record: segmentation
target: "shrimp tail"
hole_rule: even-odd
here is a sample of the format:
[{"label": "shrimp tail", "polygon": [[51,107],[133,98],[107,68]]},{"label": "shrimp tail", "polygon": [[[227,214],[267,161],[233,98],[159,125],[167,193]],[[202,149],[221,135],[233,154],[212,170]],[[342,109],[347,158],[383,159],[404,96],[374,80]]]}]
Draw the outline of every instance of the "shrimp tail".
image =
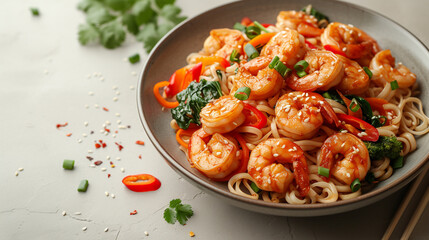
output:
[{"label": "shrimp tail", "polygon": [[331,106],[330,104],[325,101],[322,101],[321,104],[321,111],[322,115],[327,122],[332,125],[333,123],[336,127],[340,127],[341,124],[335,112]]},{"label": "shrimp tail", "polygon": [[299,194],[304,197],[308,195],[310,188],[308,169],[306,162],[305,157],[301,156],[298,160],[293,161],[293,165],[295,177],[295,181],[297,182]]}]

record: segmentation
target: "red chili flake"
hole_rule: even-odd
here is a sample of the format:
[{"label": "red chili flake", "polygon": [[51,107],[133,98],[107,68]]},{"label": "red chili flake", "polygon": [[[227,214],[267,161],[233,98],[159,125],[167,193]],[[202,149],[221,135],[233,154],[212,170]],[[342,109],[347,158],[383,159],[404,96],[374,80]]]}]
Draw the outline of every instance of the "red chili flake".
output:
[{"label": "red chili flake", "polygon": [[138,158],[141,159],[142,159],[141,153]]},{"label": "red chili flake", "polygon": [[71,133],[66,134],[67,137],[69,137],[73,134]]},{"label": "red chili flake", "polygon": [[97,166],[102,164],[103,162],[100,160],[96,161],[95,160],[94,164],[97,165]]},{"label": "red chili flake", "polygon": [[109,111],[110,110],[105,107],[103,107],[104,112],[105,111]]},{"label": "red chili flake", "polygon": [[115,143],[118,147],[120,152],[124,147],[123,146],[116,142]]},{"label": "red chili flake", "polygon": [[118,133],[118,130],[116,130],[115,133]]},{"label": "red chili flake", "polygon": [[136,215],[137,214],[137,210],[132,211],[134,212],[130,212],[130,215]]},{"label": "red chili flake", "polygon": [[104,128],[105,131],[110,133],[110,129]]},{"label": "red chili flake", "polygon": [[107,146],[106,143],[102,143],[102,147],[105,148]]},{"label": "red chili flake", "polygon": [[67,121],[66,123],[62,124],[57,124],[56,127],[58,129],[62,127],[64,127],[68,125]]},{"label": "red chili flake", "polygon": [[110,178],[111,174],[108,174],[107,177]]},{"label": "red chili flake", "polygon": [[91,161],[94,159],[93,157],[89,156],[86,157],[86,158]]},{"label": "red chili flake", "polygon": [[145,144],[144,141],[137,140],[136,143],[136,144],[140,145],[144,145]]},{"label": "red chili flake", "polygon": [[101,147],[102,146],[98,143],[95,143],[95,148],[97,149]]},{"label": "red chili flake", "polygon": [[113,163],[114,162],[110,161],[110,164],[113,165]]}]

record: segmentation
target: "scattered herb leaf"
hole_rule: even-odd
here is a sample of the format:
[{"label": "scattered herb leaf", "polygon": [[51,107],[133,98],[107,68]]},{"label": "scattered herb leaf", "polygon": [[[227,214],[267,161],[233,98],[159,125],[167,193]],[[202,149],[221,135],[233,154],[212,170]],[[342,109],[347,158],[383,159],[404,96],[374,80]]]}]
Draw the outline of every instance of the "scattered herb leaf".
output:
[{"label": "scattered herb leaf", "polygon": [[169,207],[164,210],[164,215],[163,213],[164,218],[168,223],[173,224],[178,220],[181,225],[185,225],[188,219],[192,216],[193,216],[193,212],[192,207],[188,204],[182,204],[180,199],[175,199],[170,201]]}]

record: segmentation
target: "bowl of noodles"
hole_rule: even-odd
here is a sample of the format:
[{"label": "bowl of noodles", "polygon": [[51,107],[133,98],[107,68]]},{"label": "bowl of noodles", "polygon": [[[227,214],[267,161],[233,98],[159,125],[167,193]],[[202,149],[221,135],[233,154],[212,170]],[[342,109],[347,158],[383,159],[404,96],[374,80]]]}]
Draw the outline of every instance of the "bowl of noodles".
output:
[{"label": "bowl of noodles", "polygon": [[333,214],[356,209],[383,199],[403,187],[417,176],[427,162],[429,150],[422,147],[429,143],[429,120],[422,107],[429,99],[424,93],[428,88],[429,67],[424,64],[429,61],[429,51],[416,37],[395,22],[373,11],[347,3],[332,1],[312,0],[308,6],[303,6],[301,1],[294,0],[285,2],[280,0],[265,1],[263,5],[257,0],[232,3],[210,10],[179,25],[160,41],[150,55],[140,77],[138,96],[138,106],[142,123],[151,141],[172,168],[194,185],[238,207],[263,213],[290,216],[315,216]]}]

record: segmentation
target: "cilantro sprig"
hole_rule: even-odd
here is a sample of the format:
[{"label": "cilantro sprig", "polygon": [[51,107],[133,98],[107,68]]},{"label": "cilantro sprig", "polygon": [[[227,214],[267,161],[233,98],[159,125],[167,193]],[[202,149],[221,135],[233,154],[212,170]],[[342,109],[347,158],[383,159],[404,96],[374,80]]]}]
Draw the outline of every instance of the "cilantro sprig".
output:
[{"label": "cilantro sprig", "polygon": [[181,225],[185,225],[187,221],[193,214],[193,212],[192,207],[188,204],[182,204],[180,199],[174,199],[170,201],[169,207],[165,209],[164,214],[164,218],[168,223],[173,224],[178,220]]},{"label": "cilantro sprig", "polygon": [[146,51],[150,52],[151,50],[162,37],[176,25],[187,18],[180,15],[181,9],[175,5],[175,0],[81,0],[77,8],[86,14],[86,23],[79,25],[78,32],[78,40],[83,46],[93,42],[98,42],[106,48],[111,49],[119,47],[125,40],[127,31],[133,35],[135,35],[137,40],[143,43]]}]

